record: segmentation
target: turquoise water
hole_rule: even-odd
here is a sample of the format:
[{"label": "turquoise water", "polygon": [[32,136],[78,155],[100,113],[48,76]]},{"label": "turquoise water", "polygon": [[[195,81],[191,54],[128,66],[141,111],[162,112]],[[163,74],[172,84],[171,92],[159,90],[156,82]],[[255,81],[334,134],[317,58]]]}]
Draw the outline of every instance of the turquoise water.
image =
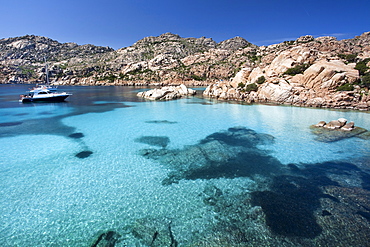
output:
[{"label": "turquoise water", "polygon": [[[137,89],[126,87],[64,87],[74,94],[65,103],[23,104],[16,102],[27,86],[0,85],[0,173],[1,177],[0,218],[0,246],[106,246],[145,246],[260,246],[264,245],[285,246],[341,246],[348,243],[341,231],[350,231],[329,217],[335,216],[333,206],[348,208],[349,212],[338,215],[338,219],[349,213],[354,214],[358,228],[370,228],[368,199],[370,141],[355,137],[333,142],[319,142],[308,127],[322,120],[329,121],[343,117],[366,129],[370,129],[369,113],[283,106],[249,105],[212,101],[198,97],[165,102],[152,102],[136,98]],[[291,230],[288,222],[283,230],[276,228],[273,218],[259,193],[271,191],[279,195],[286,191],[277,189],[275,182],[287,176],[297,189],[307,186],[315,206],[305,208],[291,217],[310,214],[309,220],[291,224],[307,224],[308,232]],[[364,202],[357,209],[351,204],[344,206],[338,202],[343,197],[328,191],[334,187],[355,189]],[[217,138],[234,138],[234,132],[244,134],[244,130],[252,131],[256,139],[247,145],[235,145]],[[317,170],[329,180],[312,186],[311,181],[318,181]],[[352,233],[360,236],[359,241],[370,237],[367,231]],[[206,138],[216,133],[216,141],[223,146],[214,148],[215,142]],[[204,150],[213,151],[220,160],[212,160]],[[240,165],[254,167],[252,172],[241,172]],[[325,171],[326,162],[340,164]],[[230,209],[239,203],[242,214]],[[170,174],[176,174],[176,179],[167,184]],[[155,153],[146,157],[147,149]],[[267,142],[261,140],[266,137],[274,140]],[[203,161],[205,156],[213,162]],[[300,183],[302,177],[307,183]],[[296,175],[294,169],[300,170]]]}]

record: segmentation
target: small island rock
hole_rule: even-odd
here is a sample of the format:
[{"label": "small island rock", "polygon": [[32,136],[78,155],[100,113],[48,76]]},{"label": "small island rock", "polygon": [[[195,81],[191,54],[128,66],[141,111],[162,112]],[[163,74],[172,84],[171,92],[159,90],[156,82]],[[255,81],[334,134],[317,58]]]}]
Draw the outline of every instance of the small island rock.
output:
[{"label": "small island rock", "polygon": [[141,97],[152,100],[170,100],[180,98],[185,96],[194,95],[196,94],[196,91],[192,89],[187,88],[185,85],[181,84],[180,86],[169,86],[163,87],[159,89],[154,89],[144,92],[139,92],[136,96]]},{"label": "small island rock", "polygon": [[328,123],[321,121],[317,124],[313,125],[310,127],[313,134],[317,136],[315,140],[323,142],[331,142],[353,137],[358,137],[362,139],[370,139],[370,132],[360,127],[356,127],[353,121],[347,123],[347,119],[341,118],[337,120],[333,120]]},{"label": "small island rock", "polygon": [[350,131],[354,129],[354,122],[352,121],[344,125],[341,129],[346,131]]}]

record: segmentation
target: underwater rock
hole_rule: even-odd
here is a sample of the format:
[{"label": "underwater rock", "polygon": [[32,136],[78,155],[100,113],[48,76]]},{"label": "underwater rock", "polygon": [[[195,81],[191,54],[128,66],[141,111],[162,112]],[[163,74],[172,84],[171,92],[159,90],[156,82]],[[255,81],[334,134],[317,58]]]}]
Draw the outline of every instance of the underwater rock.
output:
[{"label": "underwater rock", "polygon": [[148,218],[143,218],[136,220],[134,224],[128,227],[131,231],[131,233],[135,238],[139,239],[141,243],[145,246],[158,247],[166,246],[170,246],[175,247],[179,245],[175,238],[172,229],[172,221],[167,218],[162,218],[146,217]]},{"label": "underwater rock", "polygon": [[223,142],[228,145],[235,146],[252,147],[256,147],[256,145],[265,144],[272,144],[274,141],[274,137],[270,135],[256,132],[254,130],[248,129],[242,126],[233,127],[228,129],[227,131],[223,131],[217,132],[208,136],[204,139],[200,141],[200,144],[204,144],[213,140],[217,140]]},{"label": "underwater rock", "polygon": [[144,149],[139,152],[139,154],[149,159],[155,160],[173,170],[169,173],[167,178],[163,180],[162,184],[167,185],[177,182],[182,179],[194,180],[197,179],[208,179],[224,177],[226,178],[245,177],[252,176],[256,174],[266,175],[278,171],[279,162],[266,151],[257,148],[257,145],[262,144],[272,143],[274,138],[272,136],[264,134],[259,134],[252,130],[242,127],[234,127],[224,131],[217,132],[208,136],[197,144],[187,146],[182,149],[166,150]]},{"label": "underwater rock", "polygon": [[322,142],[333,142],[348,138],[355,137],[364,138],[368,132],[367,130],[360,127],[354,127],[351,131],[339,129],[332,129],[317,127],[313,125],[309,128],[311,128],[311,132],[316,135],[315,141],[316,140]]},{"label": "underwater rock", "polygon": [[[334,216],[321,216],[320,219],[321,224],[325,227],[325,236],[336,236],[337,241],[340,242],[340,246],[368,246],[368,242],[370,235],[370,192],[362,188],[354,187],[349,187],[329,186],[323,188],[325,194],[329,194],[338,199],[340,203],[330,200],[323,200],[321,204]],[[331,246],[334,242],[328,243],[325,238],[324,236],[321,241],[315,246]]]},{"label": "underwater rock", "polygon": [[331,213],[330,212],[326,210],[322,210],[322,214],[320,215],[325,216],[330,216],[333,214]]},{"label": "underwater rock", "polygon": [[30,114],[28,113],[17,113],[19,114],[14,114],[14,116],[25,116]]},{"label": "underwater rock", "polygon": [[40,112],[39,115],[52,115],[53,113],[49,111],[43,111],[45,112]]},{"label": "underwater rock", "polygon": [[368,221],[370,222],[370,212],[358,211],[357,214],[361,215],[363,217]]},{"label": "underwater rock", "polygon": [[222,190],[217,187],[213,185],[206,185],[203,192],[205,196],[204,195],[203,202],[207,205],[213,206],[217,205],[218,202],[223,194]]},{"label": "underwater rock", "polygon": [[0,123],[0,127],[5,127],[16,126],[22,124],[22,122],[7,122],[5,123]]},{"label": "underwater rock", "polygon": [[364,132],[360,134],[357,136],[355,137],[361,138],[359,139],[370,140],[370,131],[365,131],[367,132]]},{"label": "underwater rock", "polygon": [[92,153],[93,155],[93,152],[91,151],[83,151],[78,153],[74,156],[79,158],[82,159],[89,157]]},{"label": "underwater rock", "polygon": [[[350,174],[357,174],[363,182],[363,187],[369,188],[370,175],[364,172],[352,163],[332,161],[314,164],[290,164],[282,174],[265,179],[262,183],[267,185],[259,191],[251,191],[251,187],[247,186],[245,190],[237,191],[226,190],[222,191],[214,185],[211,180],[207,183],[201,196],[205,204],[214,210],[217,217],[217,224],[213,227],[213,231],[206,236],[204,241],[200,240],[201,244],[193,246],[336,246],[340,242],[342,246],[366,246],[370,235],[369,221],[370,217],[370,191],[360,188],[344,188],[340,182]],[[283,170],[284,165],[280,164]]]},{"label": "underwater rock", "polygon": [[114,231],[106,231],[108,232],[101,233],[94,242],[91,246],[92,247],[114,247],[121,237],[121,235]]},{"label": "underwater rock", "polygon": [[79,132],[75,133],[73,133],[68,136],[75,139],[79,139],[85,136],[84,135],[84,134]]},{"label": "underwater rock", "polygon": [[266,222],[272,231],[276,234],[292,237],[298,237],[313,238],[319,235],[322,231],[321,227],[316,221],[306,201],[303,203],[299,201],[300,197],[293,196],[269,191],[262,192],[253,192],[252,195],[254,204],[261,206],[266,215]]},{"label": "underwater rock", "polygon": [[176,121],[160,120],[153,120],[149,121],[145,121],[145,123],[161,124],[174,124],[178,123]]},{"label": "underwater rock", "polygon": [[169,144],[170,140],[167,136],[142,136],[142,137],[135,139],[135,143],[136,142],[147,144],[154,146],[156,146],[164,148]]},{"label": "underwater rock", "polygon": [[[322,164],[312,165],[307,165],[307,168],[300,170],[294,170],[294,175],[284,175],[273,177],[272,183],[269,190],[252,192],[252,205],[257,206],[261,206],[266,216],[266,223],[275,234],[291,237],[315,238],[322,233],[322,227],[316,221],[314,213],[320,206],[320,198],[327,198],[332,200],[334,198],[321,192],[321,187],[326,186],[338,186],[337,182],[333,181],[325,175],[326,172],[335,171],[341,167],[348,167],[350,170],[352,166],[345,164],[341,164],[327,162]],[[337,171],[344,173],[347,171]]]},{"label": "underwater rock", "polygon": [[360,127],[356,127],[353,121],[347,123],[347,119],[339,118],[338,120],[334,120],[327,123],[324,121],[320,121],[318,124],[310,126],[311,132],[317,136],[315,140],[323,142],[332,142],[341,140],[346,138],[350,138],[355,136],[360,138],[367,139],[367,135],[370,135],[367,130]]}]

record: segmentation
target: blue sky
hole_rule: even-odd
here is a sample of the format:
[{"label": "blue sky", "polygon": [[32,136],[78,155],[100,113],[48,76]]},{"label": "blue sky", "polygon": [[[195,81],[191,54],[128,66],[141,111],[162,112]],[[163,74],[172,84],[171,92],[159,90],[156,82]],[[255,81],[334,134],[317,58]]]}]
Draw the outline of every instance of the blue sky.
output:
[{"label": "blue sky", "polygon": [[178,34],[182,37],[203,37],[211,38],[218,42],[239,36],[257,45],[268,45],[278,43],[287,40],[292,40],[304,35],[323,36],[335,36],[339,39],[352,38],[370,30],[370,0],[318,0],[304,1],[282,0],[278,1],[264,0],[188,0],[184,1],[172,0],[76,0],[53,1],[47,0],[0,0],[0,38],[16,37],[31,34],[49,37],[60,42],[74,42],[78,44],[91,44],[111,47],[115,49],[130,46],[138,40],[148,36],[157,36],[166,32]]}]

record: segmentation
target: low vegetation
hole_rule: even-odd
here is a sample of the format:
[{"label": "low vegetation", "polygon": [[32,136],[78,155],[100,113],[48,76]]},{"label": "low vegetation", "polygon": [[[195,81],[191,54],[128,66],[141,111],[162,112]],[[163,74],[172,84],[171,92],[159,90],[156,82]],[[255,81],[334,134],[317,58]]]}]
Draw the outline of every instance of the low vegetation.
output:
[{"label": "low vegetation", "polygon": [[311,65],[307,64],[303,64],[301,65],[297,65],[294,67],[287,69],[287,70],[284,74],[293,76],[299,74],[301,74]]},{"label": "low vegetation", "polygon": [[248,92],[257,91],[258,89],[258,88],[257,84],[253,83],[252,84],[248,84],[246,87],[245,91]]},{"label": "low vegetation", "polygon": [[356,68],[359,72],[361,77],[362,76],[365,75],[369,69],[369,67],[367,67],[367,63],[369,63],[370,62],[370,58],[367,58],[363,60],[358,62],[355,67],[355,70]]},{"label": "low vegetation", "polygon": [[266,80],[264,76],[262,76],[258,78],[256,82],[258,84],[263,84]]},{"label": "low vegetation", "polygon": [[347,63],[352,63],[356,62],[357,56],[357,54],[338,54],[338,57],[342,59],[346,60]]},{"label": "low vegetation", "polygon": [[354,89],[354,85],[347,83],[343,85],[338,87],[337,90],[338,91],[353,91]]},{"label": "low vegetation", "polygon": [[245,84],[241,82],[238,84],[238,88],[243,89],[245,86]]},{"label": "low vegetation", "polygon": [[360,87],[370,87],[370,68],[366,65],[370,62],[370,58],[366,58],[366,59],[359,61],[354,68],[358,70],[360,75],[360,79],[359,83]]}]

